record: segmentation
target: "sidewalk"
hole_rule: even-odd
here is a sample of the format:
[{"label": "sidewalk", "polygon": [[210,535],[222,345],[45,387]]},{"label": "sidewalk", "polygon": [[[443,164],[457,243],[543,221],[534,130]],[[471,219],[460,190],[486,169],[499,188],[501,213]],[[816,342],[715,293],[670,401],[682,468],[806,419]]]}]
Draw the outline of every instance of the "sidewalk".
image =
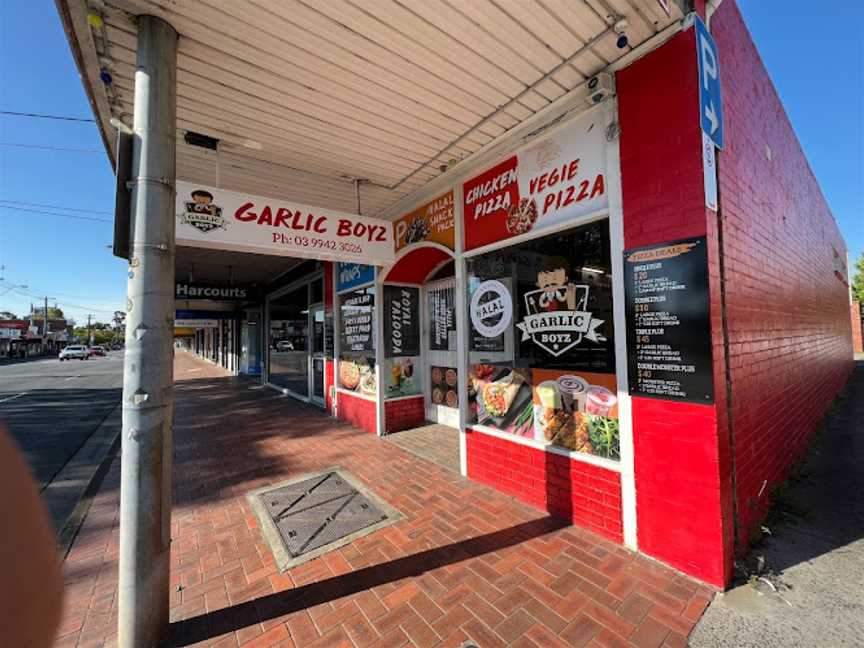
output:
[{"label": "sidewalk", "polygon": [[775,501],[773,512],[766,524],[772,534],[751,550],[748,565],[752,570],[760,557],[764,559],[763,578],[743,584],[715,598],[691,637],[691,644],[697,648],[724,646],[763,648],[837,648],[861,646],[864,636],[864,359],[859,359],[847,385],[828,417],[801,470]]},{"label": "sidewalk", "polygon": [[[178,351],[175,366],[176,386],[171,595],[172,645],[317,647],[322,646],[459,646],[470,640],[480,647],[631,646],[682,647],[713,593],[710,589],[579,528],[566,526],[545,514],[459,476],[446,469],[249,381],[227,376],[218,368]],[[255,488],[334,465],[342,466],[405,516],[401,521],[280,574],[244,495]],[[112,467],[65,562],[66,603],[57,646],[110,646],[116,631],[119,457]]]}]

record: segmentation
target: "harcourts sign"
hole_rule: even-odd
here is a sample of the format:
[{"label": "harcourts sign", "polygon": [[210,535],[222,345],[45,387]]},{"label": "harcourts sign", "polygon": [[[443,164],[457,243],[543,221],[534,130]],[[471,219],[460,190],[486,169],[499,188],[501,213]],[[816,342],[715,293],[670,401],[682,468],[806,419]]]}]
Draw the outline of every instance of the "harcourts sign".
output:
[{"label": "harcourts sign", "polygon": [[253,290],[245,286],[224,286],[197,284],[185,282],[176,282],[175,287],[175,298],[184,300],[195,299],[202,299],[220,301],[248,301],[254,299]]}]

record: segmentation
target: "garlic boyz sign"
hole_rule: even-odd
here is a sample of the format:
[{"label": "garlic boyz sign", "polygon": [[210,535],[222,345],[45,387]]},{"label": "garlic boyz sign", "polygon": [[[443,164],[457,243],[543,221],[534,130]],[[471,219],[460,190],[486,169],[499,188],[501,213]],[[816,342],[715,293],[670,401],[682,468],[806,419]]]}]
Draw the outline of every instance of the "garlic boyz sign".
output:
[{"label": "garlic boyz sign", "polygon": [[522,332],[522,341],[531,340],[550,354],[557,357],[574,347],[585,339],[598,343],[607,340],[597,329],[605,321],[593,317],[591,312],[586,310],[589,290],[589,286],[566,283],[566,274],[559,283],[549,283],[541,279],[537,281],[540,289],[526,293],[524,297],[527,315],[516,325]]},{"label": "garlic boyz sign", "polygon": [[178,245],[276,255],[386,265],[392,263],[395,257],[391,222],[304,205],[267,197],[256,196],[183,182],[177,182],[176,214],[177,222],[175,238]]}]

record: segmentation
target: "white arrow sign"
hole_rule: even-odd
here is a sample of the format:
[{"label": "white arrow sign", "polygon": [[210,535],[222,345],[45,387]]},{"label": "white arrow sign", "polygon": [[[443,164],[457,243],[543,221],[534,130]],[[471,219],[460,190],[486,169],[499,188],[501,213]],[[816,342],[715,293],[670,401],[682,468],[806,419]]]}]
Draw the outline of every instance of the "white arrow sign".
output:
[{"label": "white arrow sign", "polygon": [[708,105],[704,107],[705,115],[708,119],[711,125],[710,131],[709,135],[713,135],[716,131],[719,125],[719,121],[715,111],[713,101],[710,101]]}]

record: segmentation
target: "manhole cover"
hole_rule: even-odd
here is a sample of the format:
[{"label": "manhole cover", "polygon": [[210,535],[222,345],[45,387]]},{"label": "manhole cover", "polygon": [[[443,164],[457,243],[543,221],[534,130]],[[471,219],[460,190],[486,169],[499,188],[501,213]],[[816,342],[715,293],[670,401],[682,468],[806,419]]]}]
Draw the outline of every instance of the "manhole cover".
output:
[{"label": "manhole cover", "polygon": [[311,476],[306,476],[259,490],[249,495],[252,505],[281,569],[289,568],[344,545],[359,537],[392,523],[402,516],[344,472],[333,469]]}]

